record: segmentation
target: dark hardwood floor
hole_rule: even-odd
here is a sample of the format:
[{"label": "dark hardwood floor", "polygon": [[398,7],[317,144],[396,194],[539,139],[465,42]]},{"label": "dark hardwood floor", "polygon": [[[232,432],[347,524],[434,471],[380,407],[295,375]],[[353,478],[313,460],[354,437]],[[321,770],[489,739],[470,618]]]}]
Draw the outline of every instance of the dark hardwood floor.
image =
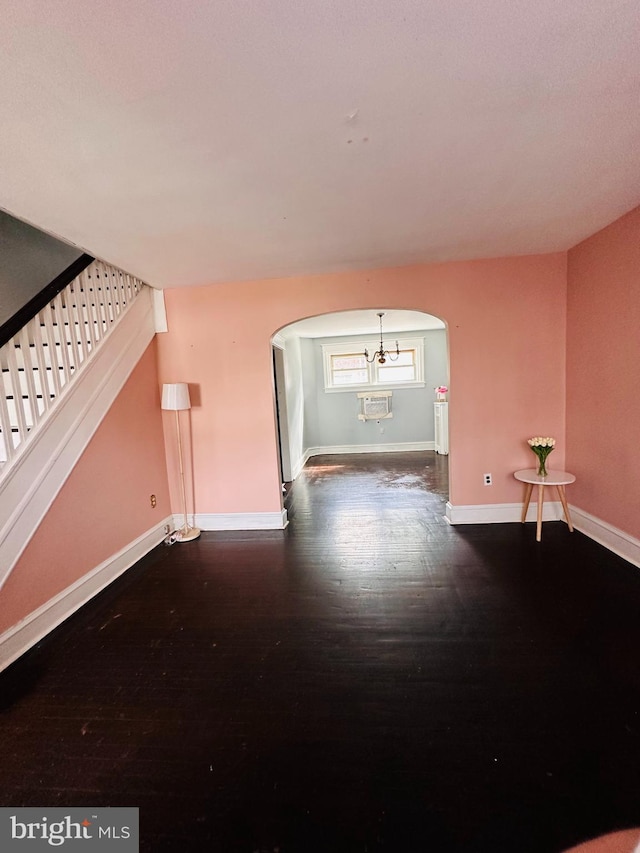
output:
[{"label": "dark hardwood floor", "polygon": [[554,853],[591,836],[640,823],[640,571],[559,522],[545,524],[541,544],[529,524],[450,527],[443,520],[448,460],[431,453],[315,457],[286,497],[291,523],[285,532],[206,533],[196,542],[159,548],[0,677],[0,806],[140,806],[142,851],[219,851],[223,853],[459,853]]}]

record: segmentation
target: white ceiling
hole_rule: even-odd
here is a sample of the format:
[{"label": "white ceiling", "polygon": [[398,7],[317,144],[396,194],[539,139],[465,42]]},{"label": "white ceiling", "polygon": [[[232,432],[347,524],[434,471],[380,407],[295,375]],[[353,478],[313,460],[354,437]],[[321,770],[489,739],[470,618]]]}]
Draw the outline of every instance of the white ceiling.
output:
[{"label": "white ceiling", "polygon": [[[379,338],[380,330],[379,312],[372,310],[351,310],[304,319],[291,324],[280,331],[280,336],[286,340],[292,337],[311,338],[345,336],[354,336],[366,334]],[[383,335],[385,343],[389,343],[389,336],[406,332],[446,328],[444,322],[435,316],[416,311],[404,310],[380,310],[383,314]]]},{"label": "white ceiling", "polygon": [[0,207],[161,287],[444,260],[554,251],[567,248],[640,203],[640,2],[631,0],[179,0],[0,0]]}]

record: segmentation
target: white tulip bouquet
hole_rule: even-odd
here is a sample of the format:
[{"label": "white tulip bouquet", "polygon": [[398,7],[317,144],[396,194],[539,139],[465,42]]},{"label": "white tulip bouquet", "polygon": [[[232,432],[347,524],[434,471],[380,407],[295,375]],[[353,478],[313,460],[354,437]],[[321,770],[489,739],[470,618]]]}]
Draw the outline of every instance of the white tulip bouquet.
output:
[{"label": "white tulip bouquet", "polygon": [[537,436],[527,440],[529,445],[538,458],[538,465],[537,474],[543,477],[547,475],[546,461],[548,456],[554,448],[556,443],[554,438],[550,437],[545,437]]}]

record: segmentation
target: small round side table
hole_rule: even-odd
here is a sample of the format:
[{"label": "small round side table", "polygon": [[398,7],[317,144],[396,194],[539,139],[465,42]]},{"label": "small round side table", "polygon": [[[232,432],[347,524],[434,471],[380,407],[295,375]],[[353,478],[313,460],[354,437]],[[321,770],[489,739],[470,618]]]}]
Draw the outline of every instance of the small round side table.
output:
[{"label": "small round side table", "polygon": [[525,495],[521,520],[524,524],[534,484],[538,486],[538,496],[536,541],[541,542],[542,522],[542,516],[545,486],[555,486],[562,504],[566,520],[570,531],[573,532],[573,527],[565,495],[565,485],[575,482],[576,478],[573,474],[562,471],[550,471],[544,478],[538,475],[536,469],[525,469],[513,473],[516,479],[526,484]]}]

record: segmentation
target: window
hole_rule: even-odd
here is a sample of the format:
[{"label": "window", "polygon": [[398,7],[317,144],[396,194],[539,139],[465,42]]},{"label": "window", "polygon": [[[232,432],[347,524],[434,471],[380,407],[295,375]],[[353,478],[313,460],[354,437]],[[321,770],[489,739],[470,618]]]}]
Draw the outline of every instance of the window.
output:
[{"label": "window", "polygon": [[[325,391],[359,390],[391,385],[408,387],[423,386],[424,339],[415,339],[398,340],[400,355],[394,362],[389,358],[383,366],[376,361],[368,363],[364,356],[365,346],[371,354],[379,349],[379,341],[365,341],[323,345],[324,377]],[[395,341],[385,343],[395,351]]]},{"label": "window", "polygon": [[384,384],[388,383],[409,382],[416,382],[416,349],[402,349],[399,356],[396,361],[387,361],[383,366],[376,362],[374,366],[376,371],[378,382]]},{"label": "window", "polygon": [[368,375],[368,366],[363,354],[347,353],[338,353],[330,355],[331,384],[335,386],[350,386],[363,384],[367,384],[369,380]]}]

